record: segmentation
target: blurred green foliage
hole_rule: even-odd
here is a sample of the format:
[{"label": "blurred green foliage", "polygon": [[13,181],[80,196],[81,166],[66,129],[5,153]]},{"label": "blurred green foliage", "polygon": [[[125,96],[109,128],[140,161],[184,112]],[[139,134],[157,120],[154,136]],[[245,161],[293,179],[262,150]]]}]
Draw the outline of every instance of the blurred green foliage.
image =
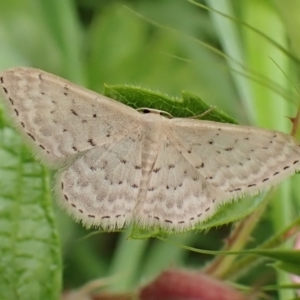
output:
[{"label": "blurred green foliage", "polygon": [[[181,97],[182,90],[198,95],[205,102],[219,107],[242,123],[251,123],[288,132],[291,126],[285,116],[294,116],[298,104],[292,85],[286,78],[298,83],[298,65],[289,59],[273,44],[240,23],[232,21],[183,0],[137,0],[133,1],[59,0],[13,0],[0,2],[0,70],[16,66],[32,66],[58,75],[103,94],[105,84],[111,85],[126,84],[147,88],[176,97]],[[94,230],[86,230],[49,201],[50,189],[49,172],[32,159],[27,149],[21,144],[13,142],[20,137],[8,127],[7,116],[1,114],[0,123],[0,245],[0,299],[57,299],[61,289],[59,277],[63,271],[63,289],[76,288],[93,279],[118,274],[121,278],[107,288],[112,291],[127,291],[137,287],[170,266],[201,267],[212,257],[207,255],[191,253],[179,247],[157,240],[128,240],[129,230],[122,233],[102,233],[86,236]],[[262,31],[295,55],[300,52],[295,28],[299,28],[296,11],[300,12],[299,4],[294,0],[287,6],[280,0],[265,0],[222,1],[210,0],[206,4],[233,15]],[[41,250],[31,243],[25,254],[30,258],[43,251],[35,269],[28,259],[28,265],[22,269],[19,260],[22,255],[13,255],[20,246],[20,239],[26,239],[21,230],[23,224],[16,213],[21,207],[8,202],[5,187],[12,187],[16,184],[14,199],[22,199],[21,194],[26,193],[43,208],[40,214],[32,211],[35,216],[45,215],[46,221],[45,243],[49,243],[49,248]],[[253,233],[252,247],[286,227],[295,216],[296,207],[299,212],[298,177],[282,185],[273,196],[271,211],[267,211]],[[230,225],[204,232],[193,232],[171,236],[173,241],[202,249],[219,250],[229,232]],[[271,283],[283,284],[289,281],[288,276],[280,274],[274,279],[275,271],[262,264],[242,279],[243,283],[253,285],[259,275],[272,271]],[[270,83],[281,88],[294,101],[288,101],[268,87]],[[293,294],[286,290],[277,294],[271,294],[277,299],[290,299]],[[42,178],[40,183],[32,187],[23,184],[31,177]],[[51,296],[44,277],[45,272],[49,272],[48,283],[52,284]],[[29,284],[30,276],[36,276],[38,283],[34,286]],[[4,164],[9,158],[14,161],[13,167]],[[8,176],[3,170],[8,170],[20,176]],[[25,163],[30,163],[30,173],[24,171]],[[250,81],[246,78],[249,74],[259,80]],[[60,244],[63,255],[62,265],[59,251]],[[288,49],[287,36],[293,45]],[[10,224],[3,222],[8,217]],[[56,216],[54,222],[52,206]],[[239,61],[243,66],[236,64],[235,60]],[[37,230],[30,227],[28,232]],[[264,81],[264,86],[256,82]],[[36,219],[28,213],[28,218]],[[272,59],[281,67],[276,66]],[[26,278],[27,271],[31,274]],[[3,241],[8,236],[8,242]]]}]

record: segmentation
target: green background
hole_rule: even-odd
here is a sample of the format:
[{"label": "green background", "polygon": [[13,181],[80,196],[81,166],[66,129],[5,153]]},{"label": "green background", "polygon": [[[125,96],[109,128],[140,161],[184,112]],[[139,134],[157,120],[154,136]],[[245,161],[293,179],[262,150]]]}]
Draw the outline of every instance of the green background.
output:
[{"label": "green background", "polygon": [[[180,98],[183,90],[195,94],[211,105],[217,106],[241,123],[290,132],[291,124],[287,117],[296,115],[299,96],[297,89],[299,80],[297,56],[300,52],[299,27],[300,1],[290,0],[288,6],[284,0],[198,1],[239,19],[234,21],[183,0],[137,0],[133,1],[59,0],[11,0],[0,2],[0,70],[17,66],[36,67],[63,77],[100,93],[104,93],[104,85],[130,84]],[[11,127],[7,115],[0,113],[0,299],[58,299],[62,290],[78,288],[90,280],[117,274],[117,278],[107,287],[107,291],[118,292],[131,291],[146,283],[166,268],[181,266],[199,269],[212,259],[211,255],[192,253],[182,248],[156,239],[142,240],[127,239],[131,230],[120,233],[103,233],[87,236],[94,230],[87,230],[77,224],[60,209],[52,199],[51,184],[52,173],[35,161],[17,133]],[[252,248],[267,238],[274,235],[287,226],[300,213],[299,176],[294,176],[291,180],[287,180],[273,193],[268,206],[255,229],[248,247]],[[205,232],[193,232],[171,236],[173,241],[202,249],[219,250],[230,231],[231,226],[225,226]],[[289,275],[261,264],[238,281],[253,287],[259,275],[268,277],[267,284],[291,284]],[[276,299],[291,299],[295,296],[290,289],[283,289],[270,295]],[[247,26],[243,22],[254,27],[269,37],[272,41]],[[289,50],[283,53],[279,45]]]}]

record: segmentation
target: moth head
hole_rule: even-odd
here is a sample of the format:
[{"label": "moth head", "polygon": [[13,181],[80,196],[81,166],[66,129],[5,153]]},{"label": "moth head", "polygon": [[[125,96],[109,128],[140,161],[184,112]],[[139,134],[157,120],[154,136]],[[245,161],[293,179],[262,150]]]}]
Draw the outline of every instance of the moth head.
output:
[{"label": "moth head", "polygon": [[155,114],[165,117],[169,118],[173,118],[173,117],[170,113],[160,110],[149,108],[138,108],[137,111],[143,114]]}]

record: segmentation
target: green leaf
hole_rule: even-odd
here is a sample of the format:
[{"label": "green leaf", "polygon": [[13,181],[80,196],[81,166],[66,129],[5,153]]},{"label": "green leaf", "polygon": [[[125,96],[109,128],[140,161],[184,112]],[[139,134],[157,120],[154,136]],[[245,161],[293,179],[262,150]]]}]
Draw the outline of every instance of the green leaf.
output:
[{"label": "green leaf", "polygon": [[[255,197],[246,197],[230,203],[227,203],[219,207],[215,214],[211,218],[206,221],[202,223],[198,224],[194,230],[200,231],[202,230],[206,230],[213,227],[217,227],[226,224],[239,220],[245,217],[254,211],[264,201],[265,193],[263,193]],[[153,237],[164,237],[173,233],[178,233],[176,232],[167,232],[157,227],[149,228],[141,228],[138,224],[134,224],[132,231],[129,238],[134,239],[145,239]]]},{"label": "green leaf", "polygon": [[212,121],[237,124],[237,122],[219,108],[213,107],[203,101],[197,96],[189,92],[183,91],[182,94],[182,99],[171,97],[167,95],[136,87],[124,85],[118,85],[110,86],[106,85],[104,93],[106,96],[121,102],[136,109],[141,108],[149,108],[164,111],[170,114],[174,117],[182,118],[187,117],[193,117]]},{"label": "green leaf", "polygon": [[230,223],[236,221],[245,217],[257,209],[261,203],[265,200],[265,193],[261,193],[255,197],[248,197],[242,198],[233,202],[222,205],[210,219],[196,227],[201,230],[219,226]]},{"label": "green leaf", "polygon": [[221,251],[223,250],[218,251],[199,249],[192,247],[176,243],[168,239],[158,238],[170,243],[187,250],[194,252],[203,254],[216,255],[243,255],[252,254],[261,256],[279,261],[284,263],[293,265],[298,266],[300,265],[300,250],[288,250],[276,248],[272,249],[251,249],[235,251]]},{"label": "green leaf", "polygon": [[277,262],[275,263],[270,265],[275,268],[278,269],[288,272],[288,273],[300,276],[300,272],[299,265],[292,263],[281,262]]},{"label": "green leaf", "polygon": [[153,237],[157,237],[164,236],[164,233],[158,228],[152,227],[154,228],[146,228],[148,229],[143,228],[137,224],[133,224],[131,233],[130,234],[129,239],[147,239]]},{"label": "green leaf", "polygon": [[61,291],[61,262],[59,241],[54,220],[52,205],[50,199],[49,177],[47,171],[33,159],[21,141],[20,137],[11,128],[4,126],[0,119],[0,258],[0,299],[20,300],[25,299],[35,300],[42,299],[58,299]]},{"label": "green leaf", "polygon": [[247,254],[247,253],[256,254],[263,256],[280,261],[286,264],[289,264],[299,266],[300,264],[300,251],[298,250],[294,250],[274,249],[267,250],[261,249],[255,249],[251,250],[245,250],[241,252]]}]

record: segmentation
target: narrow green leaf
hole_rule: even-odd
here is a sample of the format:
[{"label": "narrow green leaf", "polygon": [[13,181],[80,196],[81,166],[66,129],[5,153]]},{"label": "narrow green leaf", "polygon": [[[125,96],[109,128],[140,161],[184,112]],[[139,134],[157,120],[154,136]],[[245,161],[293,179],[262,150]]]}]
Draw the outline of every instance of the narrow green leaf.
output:
[{"label": "narrow green leaf", "polygon": [[270,265],[275,268],[278,269],[288,272],[288,273],[300,276],[300,270],[299,265],[292,263],[277,262],[275,263]]},{"label": "narrow green leaf", "polygon": [[241,252],[243,253],[247,253],[256,254],[270,258],[280,261],[286,264],[292,264],[300,266],[300,251],[294,250],[274,249],[266,250],[254,249],[252,250],[246,250]]},{"label": "narrow green leaf", "polygon": [[18,300],[25,299],[32,300],[45,299],[54,300],[58,299],[61,291],[61,261],[58,235],[56,230],[50,197],[49,178],[46,170],[39,164],[35,162],[23,144],[19,136],[11,128],[4,126],[0,119],[0,258],[0,299]]},{"label": "narrow green leaf", "polygon": [[175,245],[184,249],[198,253],[204,254],[215,255],[242,255],[253,254],[258,255],[279,261],[288,264],[293,264],[299,267],[300,263],[300,250],[289,250],[274,248],[276,249],[251,249],[236,251],[215,251],[200,249],[184,245],[177,244],[170,240],[162,238],[158,238],[160,239]]}]

